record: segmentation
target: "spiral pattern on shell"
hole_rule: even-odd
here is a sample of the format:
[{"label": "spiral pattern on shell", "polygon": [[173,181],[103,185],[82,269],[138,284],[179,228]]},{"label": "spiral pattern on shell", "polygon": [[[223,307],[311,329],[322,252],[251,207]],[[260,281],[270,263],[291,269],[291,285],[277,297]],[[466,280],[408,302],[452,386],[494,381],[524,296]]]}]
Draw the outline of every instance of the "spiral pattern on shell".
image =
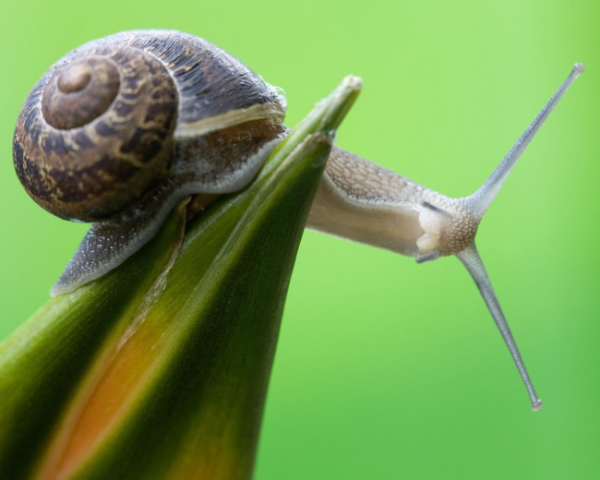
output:
[{"label": "spiral pattern on shell", "polygon": [[274,114],[282,116],[286,106],[277,92],[235,58],[206,41],[180,32],[151,30],[121,33],[88,43],[65,56],[44,75],[27,97],[16,127],[13,145],[14,164],[19,178],[30,196],[45,209],[62,218],[74,220],[95,221],[110,217],[148,194],[167,176],[178,145],[177,136],[204,134],[235,123],[229,112],[250,110],[256,106],[267,107],[258,110],[257,118]]}]

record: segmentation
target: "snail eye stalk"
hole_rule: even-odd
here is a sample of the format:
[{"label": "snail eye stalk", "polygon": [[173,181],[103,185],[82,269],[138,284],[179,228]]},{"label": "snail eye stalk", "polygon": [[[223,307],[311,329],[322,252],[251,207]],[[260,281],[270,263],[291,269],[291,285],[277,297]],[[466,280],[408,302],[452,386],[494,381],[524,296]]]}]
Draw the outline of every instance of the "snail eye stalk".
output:
[{"label": "snail eye stalk", "polygon": [[[485,183],[472,195],[462,200],[468,212],[479,222],[496,196],[516,163],[537,132],[577,77],[585,71],[582,64],[577,63],[567,78],[510,150]],[[537,412],[542,406],[542,401],[538,398],[513,336],[501,308],[481,258],[473,241],[466,249],[456,255],[468,270],[476,284],[507,346],[526,387],[531,401],[532,409]]]},{"label": "snail eye stalk", "polygon": [[509,151],[502,161],[483,185],[473,194],[467,198],[463,199],[469,212],[480,220],[487,210],[501,188],[512,169],[540,128],[563,96],[573,83],[585,70],[584,66],[580,63],[576,63],[567,78],[554,94],[537,116]]}]

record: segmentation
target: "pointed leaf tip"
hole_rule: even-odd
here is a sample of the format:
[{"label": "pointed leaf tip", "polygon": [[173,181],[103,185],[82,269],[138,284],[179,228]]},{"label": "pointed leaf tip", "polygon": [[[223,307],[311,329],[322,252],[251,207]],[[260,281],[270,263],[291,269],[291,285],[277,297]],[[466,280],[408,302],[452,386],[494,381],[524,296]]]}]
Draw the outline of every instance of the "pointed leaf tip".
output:
[{"label": "pointed leaf tip", "polygon": [[334,92],[325,100],[329,105],[320,126],[320,130],[325,131],[336,130],[358,96],[362,89],[362,81],[360,77],[351,75],[346,77]]}]

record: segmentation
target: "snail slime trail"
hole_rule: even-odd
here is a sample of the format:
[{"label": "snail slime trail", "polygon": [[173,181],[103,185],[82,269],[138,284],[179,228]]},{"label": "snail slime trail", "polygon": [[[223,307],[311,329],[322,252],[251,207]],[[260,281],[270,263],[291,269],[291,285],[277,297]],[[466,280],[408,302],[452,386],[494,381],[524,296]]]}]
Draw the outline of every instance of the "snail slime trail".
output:
[{"label": "snail slime trail", "polygon": [[[116,268],[154,236],[169,213],[186,196],[199,196],[195,209],[219,195],[239,191],[250,183],[272,150],[288,133],[283,121],[287,104],[281,90],[272,86],[231,55],[203,39],[175,31],[151,30],[124,32],[87,43],[59,60],[36,84],[26,100],[17,123],[13,145],[14,162],[17,174],[27,192],[40,206],[63,219],[94,222],[51,293],[55,295],[70,292]],[[308,219],[308,228],[414,257],[419,263],[455,254],[472,276],[512,356],[527,389],[533,410],[541,406],[474,242],[481,219],[523,151],[570,85],[585,68],[576,63],[571,73],[480,189],[468,197],[453,199],[437,193],[362,158],[334,147],[331,153]]]}]

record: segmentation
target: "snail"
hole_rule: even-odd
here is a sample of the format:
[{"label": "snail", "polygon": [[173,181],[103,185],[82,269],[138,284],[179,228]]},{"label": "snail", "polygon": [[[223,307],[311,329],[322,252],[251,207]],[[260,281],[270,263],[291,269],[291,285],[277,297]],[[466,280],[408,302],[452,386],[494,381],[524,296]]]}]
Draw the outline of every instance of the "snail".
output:
[{"label": "snail", "polygon": [[[269,154],[288,132],[283,122],[287,102],[282,91],[270,85],[235,58],[204,39],[174,31],[152,30],[124,32],[88,43],[64,56],[40,79],[27,98],[18,119],[13,142],[14,164],[19,178],[29,195],[42,207],[65,220],[94,222],[51,293],[56,295],[68,292],[97,278],[121,264],[154,236],[170,211],[184,197],[196,194],[218,195],[238,191],[251,182]],[[507,345],[527,389],[534,411],[542,407],[473,241],[481,219],[525,148],[568,88],[585,68],[576,63],[571,73],[484,184],[474,194],[456,200],[423,187],[391,171],[333,146],[308,218],[308,228],[415,257],[418,263],[456,254],[471,274]]]}]

